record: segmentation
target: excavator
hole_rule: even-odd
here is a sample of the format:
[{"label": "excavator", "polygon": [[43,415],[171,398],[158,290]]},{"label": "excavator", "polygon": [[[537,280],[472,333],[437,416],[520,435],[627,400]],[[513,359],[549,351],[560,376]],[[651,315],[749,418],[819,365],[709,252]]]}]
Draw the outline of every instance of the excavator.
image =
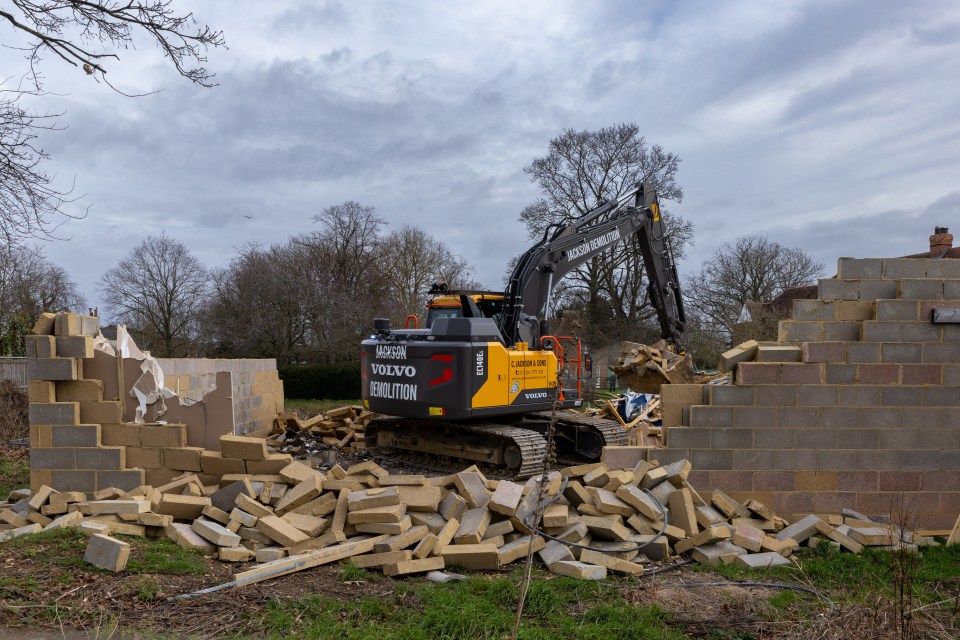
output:
[{"label": "excavator", "polygon": [[[564,388],[562,372],[573,360],[580,371],[588,358],[550,330],[551,296],[555,287],[566,274],[617,243],[636,241],[648,279],[648,296],[656,312],[662,336],[681,353],[685,316],[677,272],[655,189],[648,183],[640,183],[622,196],[605,202],[571,222],[548,226],[541,239],[519,258],[503,293],[445,291],[460,304],[442,304],[424,328],[391,329],[389,319],[375,318],[372,335],[361,343],[361,390],[364,408],[382,415],[366,425],[366,447],[374,457],[440,469],[460,469],[465,462],[500,477],[528,478],[542,470],[546,456],[554,456],[563,463],[599,461],[604,446],[627,444],[627,434],[619,422],[562,410],[583,406],[579,385]],[[548,451],[547,438],[553,441],[555,451]]]}]

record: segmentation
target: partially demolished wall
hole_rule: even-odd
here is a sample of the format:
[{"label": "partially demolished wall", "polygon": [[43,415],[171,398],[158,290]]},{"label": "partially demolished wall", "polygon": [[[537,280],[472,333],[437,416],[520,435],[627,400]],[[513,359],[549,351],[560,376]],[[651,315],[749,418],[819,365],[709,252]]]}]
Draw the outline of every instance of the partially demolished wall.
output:
[{"label": "partially demolished wall", "polygon": [[817,300],[794,300],[792,320],[781,321],[778,343],[762,343],[742,354],[732,385],[667,385],[662,389],[667,450],[656,452],[662,463],[687,457],[693,464],[692,481],[726,491],[740,500],[758,499],[783,514],[836,513],[846,506],[864,513],[915,518],[922,527],[950,528],[960,508],[960,324],[933,324],[933,309],[960,309],[960,260],[841,258],[837,278],[820,280]]},{"label": "partially demolished wall", "polygon": [[134,347],[121,349],[127,357],[117,358],[114,347],[100,339],[98,317],[63,314],[44,314],[26,340],[30,403],[31,487],[46,485],[61,491],[93,491],[109,487],[130,489],[145,483],[164,483],[185,471],[202,472],[204,455],[210,468],[216,468],[221,436],[270,430],[277,414],[283,410],[283,389],[273,360],[154,360]]}]

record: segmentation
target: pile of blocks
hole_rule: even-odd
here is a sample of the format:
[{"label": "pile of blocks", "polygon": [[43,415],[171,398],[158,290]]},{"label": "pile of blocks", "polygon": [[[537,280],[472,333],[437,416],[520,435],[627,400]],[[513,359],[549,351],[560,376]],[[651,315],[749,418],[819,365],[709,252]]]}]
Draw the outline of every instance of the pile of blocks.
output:
[{"label": "pile of blocks", "polygon": [[[865,544],[901,548],[933,541],[857,514],[823,518],[811,515],[789,524],[757,501],[741,503],[719,490],[703,497],[688,482],[691,466],[686,460],[662,466],[643,460],[624,470],[598,463],[569,468],[521,483],[488,479],[474,467],[448,476],[392,475],[371,461],[322,473],[296,460],[274,470],[254,474],[226,473],[211,485],[207,475],[187,473],[162,486],[140,486],[131,490],[105,489],[93,493],[59,492],[45,486],[36,492],[14,491],[8,504],[0,504],[0,539],[62,527],[75,527],[91,535],[89,558],[105,568],[121,571],[130,550],[113,535],[165,537],[226,562],[258,562],[235,576],[242,583],[266,579],[308,567],[350,558],[357,567],[381,569],[388,577],[454,567],[478,570],[495,570],[524,558],[532,550],[553,573],[597,580],[611,571],[640,575],[650,561],[669,562],[674,555],[687,555],[700,563],[736,563],[747,566],[783,565],[800,544],[822,539],[856,554]],[[223,436],[223,456],[250,464],[269,459],[264,439]]]}]

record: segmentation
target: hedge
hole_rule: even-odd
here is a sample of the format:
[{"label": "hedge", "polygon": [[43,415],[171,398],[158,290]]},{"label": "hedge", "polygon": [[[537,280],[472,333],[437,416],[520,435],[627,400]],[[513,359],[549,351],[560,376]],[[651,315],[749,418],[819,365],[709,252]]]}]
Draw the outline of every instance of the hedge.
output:
[{"label": "hedge", "polygon": [[356,363],[343,363],[339,364],[312,364],[283,366],[278,369],[280,377],[284,384],[284,395],[289,398],[308,399],[358,399],[361,395],[361,382],[360,365]]}]

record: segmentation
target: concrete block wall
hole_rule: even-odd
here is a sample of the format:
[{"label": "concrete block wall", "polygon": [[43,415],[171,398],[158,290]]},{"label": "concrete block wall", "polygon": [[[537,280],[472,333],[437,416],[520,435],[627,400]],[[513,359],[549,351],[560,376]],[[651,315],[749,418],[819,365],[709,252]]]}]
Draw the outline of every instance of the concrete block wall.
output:
[{"label": "concrete block wall", "polygon": [[229,372],[231,376],[231,395],[233,410],[234,434],[241,435],[269,428],[277,414],[284,410],[283,386],[274,359],[157,359],[165,375],[166,387],[182,397],[199,400],[205,392],[213,387],[218,373]]},{"label": "concrete block wall", "polygon": [[926,528],[951,528],[960,510],[960,324],[932,324],[932,308],[960,308],[960,260],[840,258],[837,278],[820,280],[817,300],[795,300],[791,319],[780,322],[778,343],[760,345],[758,360],[737,365],[733,385],[677,385],[677,389],[664,388],[663,402],[667,449],[656,453],[662,463],[686,457],[693,462],[692,483],[726,491],[739,499],[756,498],[783,514],[836,513],[845,506],[869,514],[904,514]]},{"label": "concrete block wall", "polygon": [[[97,491],[109,488],[129,490],[143,484],[162,485],[184,472],[195,472],[211,480],[226,473],[273,473],[290,461],[290,456],[276,454],[254,463],[252,472],[245,462],[221,457],[220,436],[259,430],[270,426],[283,405],[282,386],[272,360],[162,360],[161,368],[177,372],[165,383],[184,398],[196,391],[196,404],[168,401],[163,424],[134,424],[127,421],[136,403],[126,393],[120,394],[116,358],[93,349],[93,336],[99,332],[98,318],[71,314],[44,314],[27,340],[27,369],[30,423],[31,487],[36,490],[45,485],[59,491]],[[124,359],[124,387],[128,392],[140,373],[140,360]],[[236,403],[248,403],[240,412],[247,421],[234,422]],[[183,391],[170,385],[186,385]]]},{"label": "concrete block wall", "polygon": [[104,427],[122,422],[121,402],[105,400],[101,381],[83,379],[83,358],[92,355],[92,340],[99,330],[99,321],[96,317],[71,314],[43,314],[34,328],[33,335],[27,336],[27,370],[29,399],[31,486],[35,490],[44,484],[60,491],[93,491],[110,486],[132,488],[144,483],[144,470],[127,469],[126,447],[105,443],[102,436]]}]

